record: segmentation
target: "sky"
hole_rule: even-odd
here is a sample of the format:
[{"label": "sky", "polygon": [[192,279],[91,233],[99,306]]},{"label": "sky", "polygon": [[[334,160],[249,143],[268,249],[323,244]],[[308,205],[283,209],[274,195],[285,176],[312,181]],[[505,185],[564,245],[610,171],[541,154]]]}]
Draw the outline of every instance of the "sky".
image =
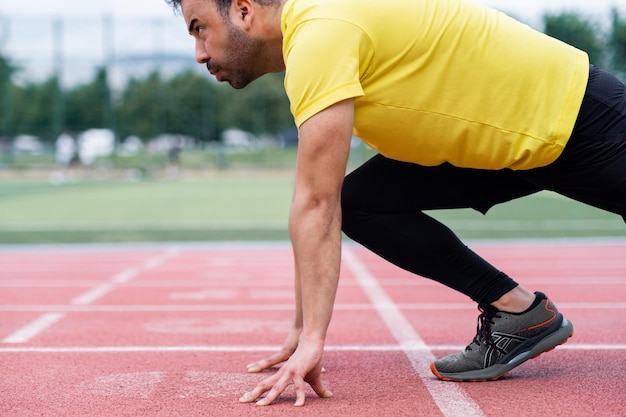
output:
[{"label": "sky", "polygon": [[[164,0],[0,0],[0,54],[7,55],[22,68],[23,79],[44,78],[61,68],[62,80],[65,84],[74,84],[93,78],[94,66],[101,65],[112,55],[118,63],[129,57],[162,55],[177,56],[178,61],[193,66],[193,42],[186,32],[182,17],[174,14]],[[611,8],[615,7],[626,16],[626,0],[473,0],[503,11],[541,30],[541,16],[547,12],[576,11],[601,23],[609,21]],[[118,65],[121,78],[138,68],[154,68],[147,65],[137,65],[137,61],[127,62]],[[109,26],[105,23],[105,15],[113,24]],[[161,65],[153,61],[153,66]]]}]

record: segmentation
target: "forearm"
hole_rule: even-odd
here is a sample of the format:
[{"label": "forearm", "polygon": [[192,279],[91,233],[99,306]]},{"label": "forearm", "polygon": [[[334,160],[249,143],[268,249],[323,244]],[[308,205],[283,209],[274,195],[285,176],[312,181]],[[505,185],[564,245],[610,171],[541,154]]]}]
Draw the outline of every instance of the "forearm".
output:
[{"label": "forearm", "polygon": [[301,337],[311,341],[323,343],[332,314],[335,297],[338,284],[341,252],[341,231],[340,220],[341,216],[338,198],[319,200],[305,198],[301,200],[295,197],[290,216],[290,234],[293,246],[296,269],[296,307],[302,321],[302,333]]},{"label": "forearm", "polygon": [[289,223],[290,235],[293,245],[303,324],[301,339],[324,341],[332,313],[338,283],[341,252],[341,219],[340,196],[349,152],[353,122],[354,102],[350,99],[337,103],[312,117],[302,124],[299,129],[299,140],[295,184]]}]

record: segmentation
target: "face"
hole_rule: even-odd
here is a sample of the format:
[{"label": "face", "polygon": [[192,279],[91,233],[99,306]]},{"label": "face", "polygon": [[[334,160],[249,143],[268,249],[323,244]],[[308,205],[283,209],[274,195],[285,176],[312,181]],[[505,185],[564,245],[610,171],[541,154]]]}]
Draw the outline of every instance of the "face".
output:
[{"label": "face", "polygon": [[[210,73],[215,76],[217,80],[229,82],[231,86],[238,89],[242,88],[263,74],[260,70],[262,63],[262,53],[263,45],[261,41],[251,37],[231,20],[230,15],[228,18],[219,13],[213,1],[209,0],[182,0],[181,7],[190,34],[194,37],[196,44],[196,61],[205,65]],[[232,18],[244,18],[240,15]]]}]

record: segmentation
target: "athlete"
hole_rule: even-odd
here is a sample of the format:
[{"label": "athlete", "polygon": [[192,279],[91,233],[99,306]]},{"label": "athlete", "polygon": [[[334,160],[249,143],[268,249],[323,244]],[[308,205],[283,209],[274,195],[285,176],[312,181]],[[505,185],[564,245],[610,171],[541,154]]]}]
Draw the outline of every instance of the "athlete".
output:
[{"label": "athlete", "polygon": [[[591,65],[586,53],[536,31],[495,10],[464,0],[165,0],[182,14],[195,43],[196,60],[218,79],[240,89],[266,73],[285,71],[285,87],[300,134],[294,192],[288,225],[294,253],[296,318],[280,352],[247,366],[254,373],[283,362],[279,370],[242,396],[240,401],[271,405],[291,383],[295,386],[297,406],[304,405],[307,382],[321,398],[332,395],[320,379],[324,344],[338,286],[342,232],[401,268],[442,283],[474,300],[481,310],[477,335],[462,352],[436,360],[430,368],[439,379],[453,381],[495,380],[523,362],[568,340],[574,327],[544,294],[526,289],[465,246],[450,229],[423,212],[430,209],[472,208],[485,213],[494,205],[547,189],[626,217],[626,98],[623,84],[608,73]],[[344,178],[352,134],[353,133],[380,153]]]}]

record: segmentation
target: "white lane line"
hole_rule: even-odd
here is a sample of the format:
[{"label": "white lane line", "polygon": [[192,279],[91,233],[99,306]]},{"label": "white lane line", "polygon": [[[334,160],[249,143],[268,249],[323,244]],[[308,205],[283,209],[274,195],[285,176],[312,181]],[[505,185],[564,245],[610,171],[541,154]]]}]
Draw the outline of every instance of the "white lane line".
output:
[{"label": "white lane line", "polygon": [[477,404],[461,390],[457,384],[451,384],[435,380],[430,373],[430,362],[434,360],[434,356],[419,334],[415,330],[399,308],[378,283],[376,279],[358,259],[350,248],[344,248],[343,256],[346,266],[350,269],[377,311],[379,315],[395,338],[437,405],[444,416],[451,417],[458,417],[485,416]]},{"label": "white lane line", "polygon": [[72,305],[83,306],[90,305],[116,289],[118,285],[127,284],[144,270],[149,270],[154,269],[162,265],[165,261],[178,255],[180,251],[174,248],[170,248],[165,252],[146,260],[141,266],[128,268],[116,274],[106,283],[100,284],[95,287],[88,290],[75,298],[71,302]]},{"label": "white lane line", "polygon": [[104,283],[106,284],[101,284],[85,292],[79,296],[74,298],[71,302],[74,305],[89,305],[111,292],[116,288],[114,284],[108,283]]},{"label": "white lane line", "polygon": [[[212,304],[206,303],[204,304],[173,304],[151,305],[136,304],[128,305],[6,305],[0,305],[0,312],[43,312],[50,311],[91,313],[96,312],[171,312],[210,312],[217,311],[221,312],[236,311],[244,312],[251,311],[293,311],[293,304]],[[431,304],[397,304],[393,307],[401,310],[426,311],[476,311],[476,306],[468,303],[436,303]],[[559,302],[558,307],[562,310],[626,310],[626,303],[577,303]],[[340,304],[335,305],[335,311],[371,311],[375,308],[370,304]]]},{"label": "white lane line", "polygon": [[140,271],[138,268],[136,268],[132,267],[128,269],[121,272],[117,274],[111,278],[111,282],[118,284],[122,284],[127,283],[138,275]]},{"label": "white lane line", "polygon": [[[226,274],[209,278],[193,280],[161,280],[157,281],[139,280],[128,282],[129,286],[135,288],[204,287],[218,283],[222,284],[227,277],[229,287],[250,287],[250,278],[244,279],[240,278],[232,279],[232,274]],[[568,287],[593,285],[594,287],[605,286],[617,286],[626,284],[626,276],[622,273],[618,276],[597,276],[585,278],[561,278],[536,276],[532,278],[523,278],[523,284],[530,285],[560,285],[566,282]],[[95,280],[74,280],[18,279],[0,279],[0,288],[28,288],[32,287],[43,288],[53,288],[57,287],[70,288],[92,287],[100,282]],[[437,287],[431,283],[412,276],[412,278],[382,278],[378,280],[387,287],[398,286],[414,288]],[[285,274],[285,279],[274,279],[270,280],[254,279],[255,287],[284,287],[286,279],[290,278]],[[120,273],[115,279],[110,279],[118,283],[126,283],[125,276]],[[359,285],[354,282],[343,282],[342,287],[353,287]],[[184,275],[185,271],[176,272]],[[248,277],[252,276],[251,272]]]},{"label": "white lane line", "polygon": [[[32,305],[0,306],[0,312],[31,312],[52,311],[75,312],[85,312],[89,313],[98,312],[193,312],[222,311],[239,311],[243,312],[252,311],[293,311],[293,304],[237,305],[224,304],[224,305],[213,304],[191,305],[140,305],[45,305],[44,306]],[[363,310],[371,310],[371,306],[362,304],[361,308],[355,307],[350,309]]]},{"label": "white lane line", "polygon": [[[71,353],[109,353],[113,354],[122,353],[234,353],[275,352],[280,350],[281,346],[244,346],[232,345],[218,346],[191,345],[187,346],[107,346],[33,347],[0,347],[0,353]],[[412,351],[418,353],[429,353],[433,351],[458,351],[466,346],[457,345],[434,345],[423,347],[404,347],[397,345],[330,345],[325,347],[325,351],[332,352],[377,352],[381,353],[390,352],[403,352]],[[568,343],[557,348],[560,350],[585,351],[626,351],[626,344],[576,344]]]},{"label": "white lane line", "polygon": [[65,313],[45,313],[25,326],[19,329],[12,334],[3,339],[1,343],[13,343],[18,344],[27,342],[53,325],[60,320],[65,317]]}]

